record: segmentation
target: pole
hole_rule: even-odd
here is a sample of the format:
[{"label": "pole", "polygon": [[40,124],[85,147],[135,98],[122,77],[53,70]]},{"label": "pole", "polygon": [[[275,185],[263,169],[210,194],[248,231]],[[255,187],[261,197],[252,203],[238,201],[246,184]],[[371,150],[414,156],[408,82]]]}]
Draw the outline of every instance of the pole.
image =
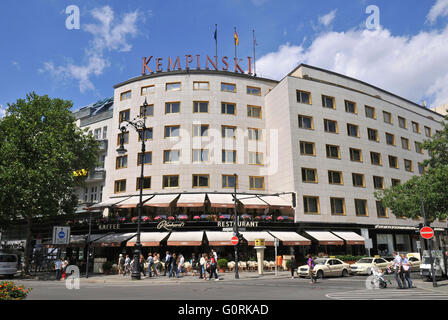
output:
[{"label": "pole", "polygon": [[[433,287],[437,287],[437,285],[434,267],[433,261],[431,244],[431,240],[425,240],[429,253],[431,268],[432,277],[433,283]],[[424,218],[424,223],[426,227],[428,224],[428,223],[425,210],[424,207],[424,202],[422,194],[420,192],[421,203],[423,216]]]},{"label": "pole", "polygon": [[[235,178],[234,185],[234,230],[235,236],[239,238],[238,218],[237,211],[237,202],[236,198],[237,194],[236,192],[237,176],[238,175],[234,174],[234,180]],[[239,279],[238,257],[238,248],[239,242],[238,245],[234,245],[235,253],[235,279]]]},{"label": "pole", "polygon": [[277,252],[278,240],[279,239],[275,238],[275,276],[279,275],[278,274],[277,259]]},{"label": "pole", "polygon": [[254,76],[256,76],[256,60],[255,51],[256,43],[255,34],[255,30],[253,30],[253,49],[254,65]]},{"label": "pole", "polygon": [[215,24],[215,49],[216,65],[218,65],[217,62],[218,64],[217,60],[218,62],[218,47],[217,32],[218,28],[217,30],[217,24]]},{"label": "pole", "polygon": [[89,230],[87,242],[87,256],[86,273],[86,278],[88,278],[89,274],[89,267],[90,245],[91,230],[91,226],[92,214],[90,210],[89,212]]},{"label": "pole", "polygon": [[235,32],[234,35],[235,52],[235,62],[237,62],[237,36],[236,27],[234,27]]}]

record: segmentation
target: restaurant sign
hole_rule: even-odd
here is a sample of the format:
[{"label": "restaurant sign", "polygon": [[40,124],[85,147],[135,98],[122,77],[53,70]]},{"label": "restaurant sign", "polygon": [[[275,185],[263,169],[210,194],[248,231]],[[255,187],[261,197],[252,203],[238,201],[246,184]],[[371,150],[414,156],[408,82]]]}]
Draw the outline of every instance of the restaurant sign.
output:
[{"label": "restaurant sign", "polygon": [[181,228],[185,226],[185,223],[183,222],[171,222],[164,220],[157,225],[157,229],[164,229],[170,231],[175,228]]},{"label": "restaurant sign", "polygon": [[120,229],[120,224],[101,224],[103,225],[98,225],[98,229],[101,230],[116,230]]}]

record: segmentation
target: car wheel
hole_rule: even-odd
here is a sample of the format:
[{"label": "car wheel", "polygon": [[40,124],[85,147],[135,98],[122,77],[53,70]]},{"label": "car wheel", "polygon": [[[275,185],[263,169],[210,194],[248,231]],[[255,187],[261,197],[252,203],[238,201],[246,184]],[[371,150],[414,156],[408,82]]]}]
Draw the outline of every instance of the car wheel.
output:
[{"label": "car wheel", "polygon": [[343,269],[342,273],[342,277],[348,277],[349,275],[348,271],[345,269]]},{"label": "car wheel", "polygon": [[317,273],[317,278],[319,279],[323,279],[324,278],[324,274],[322,270],[319,270]]}]

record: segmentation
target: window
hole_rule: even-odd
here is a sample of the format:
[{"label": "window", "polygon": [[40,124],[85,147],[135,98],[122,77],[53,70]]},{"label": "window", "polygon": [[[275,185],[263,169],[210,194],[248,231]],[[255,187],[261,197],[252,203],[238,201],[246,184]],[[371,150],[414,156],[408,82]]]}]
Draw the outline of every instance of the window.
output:
[{"label": "window", "polygon": [[402,147],[403,149],[410,150],[410,148],[409,139],[401,137],[401,141]]},{"label": "window", "polygon": [[297,102],[307,104],[312,104],[311,99],[311,93],[309,92],[297,90],[296,92],[297,98]]},{"label": "window", "polygon": [[126,180],[118,180],[113,184],[115,185],[114,189],[114,193],[119,193],[126,192]]},{"label": "window", "polygon": [[302,181],[302,182],[309,183],[318,183],[317,169],[316,171],[316,169],[302,168],[301,167]]},{"label": "window", "polygon": [[249,164],[254,165],[263,165],[263,153],[253,152],[249,152]]},{"label": "window", "polygon": [[368,216],[367,200],[361,199],[354,199],[355,205],[355,210],[356,216]]},{"label": "window", "polygon": [[340,150],[339,146],[333,145],[326,145],[326,150],[327,158],[340,159]]},{"label": "window", "polygon": [[353,187],[360,187],[364,188],[365,186],[365,179],[363,174],[353,173],[352,172],[352,177]]},{"label": "window", "polygon": [[423,150],[420,142],[415,141],[414,143],[415,145],[415,149],[417,153],[423,154]]},{"label": "window", "polygon": [[154,116],[154,106],[152,103],[151,105],[147,105],[146,108],[142,106],[140,106],[140,117]]},{"label": "window", "polygon": [[395,137],[394,135],[389,133],[385,133],[386,139],[386,143],[389,145],[395,146]]},{"label": "window", "polygon": [[348,122],[347,127],[347,132],[348,136],[355,137],[359,137],[359,127],[357,125],[349,124]]},{"label": "window", "polygon": [[180,150],[164,150],[164,154],[163,161],[165,163],[174,163],[179,161],[180,159]]},{"label": "window", "polygon": [[343,185],[343,176],[342,172],[338,171],[328,171],[329,184]]},{"label": "window", "polygon": [[412,161],[407,159],[404,159],[404,164],[405,170],[409,172],[413,172],[413,170]]},{"label": "window", "polygon": [[164,175],[163,178],[163,188],[178,188],[179,186],[179,176],[177,175]]},{"label": "window", "polygon": [[207,162],[209,159],[209,150],[207,149],[193,149],[193,159],[192,159],[194,163],[203,162]]},{"label": "window", "polygon": [[261,88],[257,87],[253,87],[247,86],[247,94],[259,96],[261,96]]},{"label": "window", "polygon": [[264,181],[264,177],[260,177],[250,176],[249,179],[249,185],[251,190],[255,190],[253,189],[260,190],[264,190],[265,188]]},{"label": "window", "polygon": [[392,188],[393,187],[398,185],[402,182],[401,181],[400,179],[396,179],[392,178],[391,181]]},{"label": "window", "polygon": [[388,112],[384,111],[383,112],[383,118],[385,123],[393,124],[392,123],[392,114]]},{"label": "window", "polygon": [[306,214],[319,214],[320,210],[319,201],[319,197],[309,196],[303,196],[304,212]]},{"label": "window", "polygon": [[209,82],[203,81],[194,81],[193,84],[193,90],[209,90],[210,87]]},{"label": "window", "polygon": [[262,108],[259,106],[252,106],[248,105],[247,108],[247,115],[248,117],[257,118],[261,119],[262,117]]},{"label": "window", "polygon": [[334,133],[338,133],[338,130],[337,121],[329,120],[328,119],[324,119],[324,130],[325,132]]},{"label": "window", "polygon": [[236,131],[237,127],[231,126],[222,126],[222,137],[225,138],[236,138]]},{"label": "window", "polygon": [[137,165],[141,165],[143,159],[145,165],[148,164],[152,164],[152,152],[148,151],[150,152],[145,152],[144,156],[143,158],[142,153],[138,153],[138,159]]},{"label": "window", "polygon": [[398,158],[394,156],[389,155],[389,164],[390,168],[394,168],[398,169],[399,168],[398,163]]},{"label": "window", "polygon": [[371,164],[373,165],[377,165],[381,166],[382,165],[381,154],[376,152],[370,152],[371,160]]},{"label": "window", "polygon": [[165,104],[165,114],[176,113],[180,113],[180,102],[169,102]]},{"label": "window", "polygon": [[421,175],[425,173],[426,171],[425,166],[424,168],[423,164],[419,163],[418,164],[419,175],[420,173]]},{"label": "window", "polygon": [[373,176],[373,181],[375,190],[376,189],[384,189],[384,178],[382,177],[377,176]]},{"label": "window", "polygon": [[238,187],[238,177],[233,175],[222,175],[222,188],[233,188]]},{"label": "window", "polygon": [[94,139],[96,140],[100,140],[101,138],[101,130],[103,129],[99,128],[97,129],[95,129],[94,132]]},{"label": "window", "polygon": [[120,101],[122,101],[126,100],[131,99],[132,95],[131,90],[124,92],[120,94]]},{"label": "window", "polygon": [[195,188],[205,188],[209,187],[209,175],[206,175],[199,174],[191,176],[193,177],[192,187]]},{"label": "window", "polygon": [[[151,177],[144,177],[143,182],[143,189],[151,189]],[[136,190],[140,190],[141,180],[140,178],[137,178],[136,185]]]},{"label": "window", "polygon": [[193,104],[193,113],[208,113],[209,106],[209,102],[207,101],[202,102],[198,101],[194,101]]},{"label": "window", "polygon": [[412,121],[412,126],[414,134],[415,133],[420,133],[420,128],[419,123],[413,122]]},{"label": "window", "polygon": [[379,140],[378,131],[374,129],[368,128],[367,129],[368,138],[370,141],[374,141],[379,142]]},{"label": "window", "polygon": [[228,92],[236,92],[236,85],[231,83],[221,83],[221,91]]},{"label": "window", "polygon": [[356,162],[362,162],[362,151],[359,149],[350,148],[349,150],[350,152],[350,160]]},{"label": "window", "polygon": [[402,128],[406,129],[407,127],[406,119],[402,117],[398,116],[398,119],[399,127]]},{"label": "window", "polygon": [[344,198],[330,198],[331,210],[332,215],[345,215],[345,202]]},{"label": "window", "polygon": [[181,89],[181,82],[175,82],[171,83],[166,83],[166,91],[180,91]]},{"label": "window", "polygon": [[176,126],[165,126],[165,138],[178,137],[179,137],[180,133],[180,126],[178,125],[174,125]]},{"label": "window", "polygon": [[[146,128],[144,135],[145,142],[147,140],[152,140],[153,138],[153,128]],[[141,141],[142,130],[139,130],[138,141]]]},{"label": "window", "polygon": [[305,129],[314,130],[313,122],[313,118],[309,116],[299,115],[298,116],[299,128]]},{"label": "window", "polygon": [[382,205],[381,201],[376,201],[376,206],[377,214],[379,218],[388,218],[388,212],[387,208],[386,208]]},{"label": "window", "polygon": [[374,107],[366,106],[365,107],[365,114],[367,118],[376,119],[376,114],[375,109]]},{"label": "window", "polygon": [[127,162],[128,156],[126,155],[124,156],[120,156],[116,158],[116,169],[127,168]]},{"label": "window", "polygon": [[432,136],[431,129],[431,128],[425,126],[424,128],[425,132],[425,134],[427,137],[431,137]]},{"label": "window", "polygon": [[335,101],[334,97],[333,97],[322,95],[322,106],[326,108],[335,109]]},{"label": "window", "polygon": [[236,104],[232,103],[227,103],[223,102],[222,105],[222,114],[235,115],[236,115]]},{"label": "window", "polygon": [[120,123],[126,120],[129,120],[130,118],[130,109],[126,109],[128,110],[121,111],[119,114],[119,121]]},{"label": "window", "polygon": [[261,140],[261,131],[260,129],[252,128],[248,128],[248,139],[250,140],[254,140],[258,141]]},{"label": "window", "polygon": [[193,125],[193,137],[204,137],[208,136],[209,125],[205,125],[200,124],[202,125]]},{"label": "window", "polygon": [[154,93],[155,91],[155,86],[153,85],[149,85],[151,86],[146,86],[141,88],[141,96],[142,96]]},{"label": "window", "polygon": [[123,133],[119,133],[117,137],[117,145],[119,146],[121,143],[121,139],[123,139],[123,144],[128,144],[129,142],[129,132],[125,132]]},{"label": "window", "polygon": [[357,110],[356,103],[354,102],[345,100],[345,111],[349,113],[357,114]]},{"label": "window", "polygon": [[103,140],[107,140],[107,126],[104,126],[103,129],[103,137],[102,138]]},{"label": "window", "polygon": [[237,153],[236,150],[222,150],[222,163],[236,163],[236,157]]},{"label": "window", "polygon": [[315,143],[311,142],[300,141],[300,153],[301,155],[305,155],[314,156],[315,154]]}]

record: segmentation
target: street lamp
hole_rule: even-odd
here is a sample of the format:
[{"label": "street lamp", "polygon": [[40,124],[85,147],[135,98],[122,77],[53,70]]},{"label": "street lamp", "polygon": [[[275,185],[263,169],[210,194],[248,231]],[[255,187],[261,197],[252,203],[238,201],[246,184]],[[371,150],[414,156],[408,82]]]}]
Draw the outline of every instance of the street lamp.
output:
[{"label": "street lamp", "polygon": [[[140,256],[141,252],[140,231],[142,211],[142,200],[143,194],[144,176],[145,142],[147,128],[146,125],[146,111],[148,104],[145,97],[145,101],[142,106],[142,114],[140,115],[144,118],[136,121],[123,120],[120,122],[119,129],[122,133],[120,139],[120,147],[116,150],[120,154],[124,154],[128,151],[124,147],[124,133],[126,132],[126,128],[129,126],[133,127],[138,133],[142,143],[141,150],[141,161],[140,189],[138,211],[137,239],[135,246],[134,247],[134,258],[133,269],[131,277],[135,280],[141,280],[140,272],[141,273],[139,261]],[[123,122],[127,123],[122,126]]]},{"label": "street lamp", "polygon": [[234,174],[234,233],[237,238],[238,236],[238,244],[234,246],[235,252],[235,279],[239,279],[238,256],[238,247],[240,240],[239,229],[238,224],[237,203],[236,182],[237,184],[237,174]]}]

